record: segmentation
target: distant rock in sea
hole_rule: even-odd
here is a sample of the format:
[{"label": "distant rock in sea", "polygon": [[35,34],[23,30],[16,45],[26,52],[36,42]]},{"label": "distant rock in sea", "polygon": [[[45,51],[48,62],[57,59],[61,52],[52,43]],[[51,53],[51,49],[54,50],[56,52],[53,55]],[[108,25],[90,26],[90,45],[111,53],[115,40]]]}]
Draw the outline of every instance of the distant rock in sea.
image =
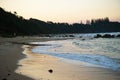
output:
[{"label": "distant rock in sea", "polygon": [[93,37],[95,38],[120,38],[120,34],[116,35],[107,34],[101,35],[102,34],[98,34]]}]

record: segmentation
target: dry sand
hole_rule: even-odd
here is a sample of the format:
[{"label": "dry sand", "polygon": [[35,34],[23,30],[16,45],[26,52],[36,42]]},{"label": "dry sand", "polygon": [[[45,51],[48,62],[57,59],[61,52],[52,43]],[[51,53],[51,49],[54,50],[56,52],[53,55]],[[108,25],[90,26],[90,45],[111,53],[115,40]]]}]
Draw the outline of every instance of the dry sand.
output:
[{"label": "dry sand", "polygon": [[22,45],[13,44],[9,43],[1,43],[0,46],[0,80],[33,80],[30,78],[26,77],[19,74],[15,73],[15,69],[19,66],[17,64],[18,60],[23,58],[24,57],[26,56],[22,54],[23,49],[21,47]]},{"label": "dry sand", "polygon": [[[87,67],[73,64],[67,63],[62,61],[62,62],[57,58],[48,55],[40,54],[36,54],[31,52],[31,50],[32,46],[24,46],[24,48],[27,54],[24,55],[24,54],[22,54],[23,49],[21,47],[23,46],[20,44],[13,44],[10,42],[25,42],[42,41],[46,41],[49,39],[41,38],[33,38],[28,37],[20,38],[22,37],[19,37],[15,38],[0,38],[0,80],[32,80],[33,77],[33,80],[120,80],[120,72],[118,72],[106,69],[99,68],[93,67]],[[19,64],[18,66],[18,62],[19,60]],[[25,55],[26,55],[28,56],[26,57]],[[14,72],[16,71],[17,73]],[[52,38],[51,40],[53,40]]]}]

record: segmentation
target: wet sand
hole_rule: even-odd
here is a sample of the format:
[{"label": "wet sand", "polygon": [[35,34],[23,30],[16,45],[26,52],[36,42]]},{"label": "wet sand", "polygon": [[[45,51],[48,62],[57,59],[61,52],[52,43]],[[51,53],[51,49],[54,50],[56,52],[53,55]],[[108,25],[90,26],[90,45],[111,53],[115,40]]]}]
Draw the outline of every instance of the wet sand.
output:
[{"label": "wet sand", "polygon": [[62,61],[58,58],[51,56],[43,54],[38,54],[31,52],[32,46],[24,46],[22,47],[26,50],[24,50],[24,54],[28,56],[27,57],[21,60],[20,59],[19,65],[20,65],[16,71],[17,73],[33,78],[35,80],[120,80],[120,72],[110,70],[105,68],[93,67],[85,66],[76,64],[72,64]]}]

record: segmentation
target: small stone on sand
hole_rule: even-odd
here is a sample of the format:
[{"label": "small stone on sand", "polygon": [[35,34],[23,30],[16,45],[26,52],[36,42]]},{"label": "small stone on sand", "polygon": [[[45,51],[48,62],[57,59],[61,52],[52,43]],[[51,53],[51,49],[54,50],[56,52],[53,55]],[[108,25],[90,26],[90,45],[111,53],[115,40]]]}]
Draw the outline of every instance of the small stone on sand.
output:
[{"label": "small stone on sand", "polygon": [[51,69],[47,71],[51,72],[49,73],[52,73],[54,71]]}]

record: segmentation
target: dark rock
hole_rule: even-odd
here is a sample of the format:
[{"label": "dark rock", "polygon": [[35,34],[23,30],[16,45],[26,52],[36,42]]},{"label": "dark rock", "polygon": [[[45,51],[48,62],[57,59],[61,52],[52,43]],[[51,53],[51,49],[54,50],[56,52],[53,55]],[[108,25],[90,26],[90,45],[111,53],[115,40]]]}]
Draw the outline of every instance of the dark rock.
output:
[{"label": "dark rock", "polygon": [[51,69],[47,70],[50,72],[48,73],[53,73],[53,70]]},{"label": "dark rock", "polygon": [[95,37],[94,35],[94,38],[99,38],[103,37],[99,34],[98,33]]},{"label": "dark rock", "polygon": [[69,35],[69,37],[76,37],[73,35]]},{"label": "dark rock", "polygon": [[116,37],[120,38],[120,34],[116,36]]},{"label": "dark rock", "polygon": [[114,35],[106,34],[101,37],[103,38],[114,38],[115,36]]},{"label": "dark rock", "polygon": [[103,35],[98,34],[93,38],[115,38],[115,35],[106,34],[102,36]]}]

